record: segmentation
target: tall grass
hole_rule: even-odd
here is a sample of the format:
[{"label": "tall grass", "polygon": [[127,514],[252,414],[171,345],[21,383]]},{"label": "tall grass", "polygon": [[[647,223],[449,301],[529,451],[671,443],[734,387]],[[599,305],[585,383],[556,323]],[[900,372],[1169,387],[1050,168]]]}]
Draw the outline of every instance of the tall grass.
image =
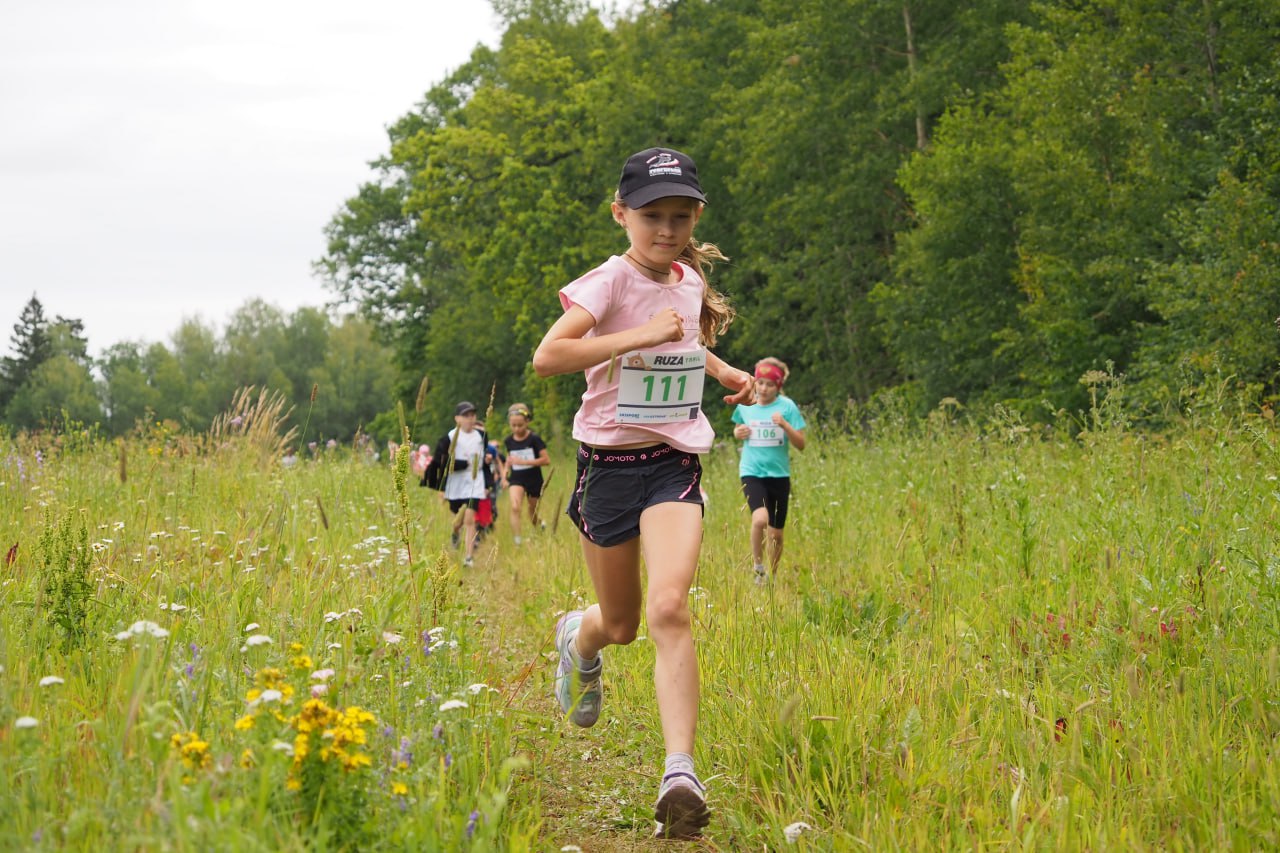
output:
[{"label": "tall grass", "polygon": [[[794,456],[794,490],[781,573],[768,587],[754,586],[732,445],[707,455],[706,542],[691,603],[703,679],[697,762],[716,812],[708,837],[720,849],[779,849],[824,849],[1274,849],[1280,799],[1280,548],[1280,435],[1269,420],[1208,418],[1164,436],[1133,433],[1121,419],[1089,418],[1078,436],[1027,429],[1013,417],[976,427],[949,410],[916,429],[887,420],[860,438],[811,430],[809,450]],[[649,642],[606,651],[604,718],[592,731],[567,726],[551,701],[550,628],[557,612],[592,597],[572,525],[556,525],[517,548],[501,526],[465,574],[448,548],[449,517],[434,494],[398,485],[391,465],[338,451],[283,469],[231,433],[216,451],[158,431],[130,442],[128,479],[118,476],[119,447],[91,440],[0,446],[0,551],[19,545],[0,590],[0,792],[0,834],[13,847],[137,849],[633,849],[647,846],[662,757]],[[316,686],[325,708],[368,712],[365,741],[330,759],[298,758],[299,714]],[[543,505],[562,506],[569,478],[555,478]]]}]

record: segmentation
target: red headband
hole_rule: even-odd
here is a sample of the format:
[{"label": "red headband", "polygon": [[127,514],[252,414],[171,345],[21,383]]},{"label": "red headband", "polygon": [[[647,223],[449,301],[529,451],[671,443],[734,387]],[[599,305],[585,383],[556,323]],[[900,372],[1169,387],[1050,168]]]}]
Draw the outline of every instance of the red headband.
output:
[{"label": "red headband", "polygon": [[782,369],[775,365],[767,363],[756,364],[755,373],[755,377],[759,379],[765,379],[781,385],[785,376]]}]

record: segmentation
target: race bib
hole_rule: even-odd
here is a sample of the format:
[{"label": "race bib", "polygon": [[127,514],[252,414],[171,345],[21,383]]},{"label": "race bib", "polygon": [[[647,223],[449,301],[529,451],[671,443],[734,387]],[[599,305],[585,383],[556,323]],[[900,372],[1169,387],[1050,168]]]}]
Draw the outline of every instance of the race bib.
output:
[{"label": "race bib", "polygon": [[784,443],[785,433],[780,425],[775,424],[771,421],[752,422],[748,425],[751,431],[747,444],[758,447],[779,446]]},{"label": "race bib", "polygon": [[531,464],[522,464],[519,460],[530,462],[536,458],[535,453],[533,448],[522,448],[509,451],[509,456],[512,461],[512,468],[516,471],[527,470],[533,467]]},{"label": "race bib", "polygon": [[706,350],[700,349],[686,352],[632,352],[621,357],[616,422],[648,425],[695,420],[700,411],[705,376]]}]

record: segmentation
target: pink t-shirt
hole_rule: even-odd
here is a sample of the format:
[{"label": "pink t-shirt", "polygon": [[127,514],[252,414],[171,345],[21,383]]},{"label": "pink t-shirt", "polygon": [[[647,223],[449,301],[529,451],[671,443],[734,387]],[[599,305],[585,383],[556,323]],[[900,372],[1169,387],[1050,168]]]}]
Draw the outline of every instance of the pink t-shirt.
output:
[{"label": "pink t-shirt", "polygon": [[[699,349],[699,320],[705,283],[693,268],[677,263],[674,268],[682,275],[675,284],[662,285],[647,278],[617,255],[560,290],[560,301],[565,310],[575,303],[592,315],[596,323],[587,336],[601,336],[644,325],[661,309],[674,308],[683,320],[684,340],[648,348],[656,352],[679,352]],[[714,437],[710,423],[701,411],[694,420],[648,426],[617,423],[617,396],[621,370],[614,369],[611,382],[608,375],[611,364],[607,361],[585,370],[587,386],[573,424],[573,438],[591,446],[608,447],[658,440],[690,453],[704,453],[710,450]]]}]

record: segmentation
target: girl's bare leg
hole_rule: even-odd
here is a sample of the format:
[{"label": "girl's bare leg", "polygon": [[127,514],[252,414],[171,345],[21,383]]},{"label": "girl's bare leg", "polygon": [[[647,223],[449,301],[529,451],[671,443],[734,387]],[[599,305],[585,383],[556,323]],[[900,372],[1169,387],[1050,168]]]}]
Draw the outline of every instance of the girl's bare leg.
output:
[{"label": "girl's bare leg", "polygon": [[779,528],[769,527],[767,531],[769,543],[771,574],[776,574],[783,550],[783,530]]},{"label": "girl's bare leg", "polygon": [[696,571],[702,536],[702,508],[698,505],[671,502],[648,507],[640,517],[641,539],[648,576],[646,615],[649,633],[656,647],[655,684],[661,722],[667,753],[692,753],[696,729],[700,695],[698,665],[692,637],[688,595]]},{"label": "girl's bare leg", "polygon": [[627,645],[635,639],[640,620],[642,596],[639,569],[640,542],[637,538],[612,547],[602,547],[581,536],[581,542],[584,556],[598,602],[585,610],[577,635],[577,651],[582,660],[591,662],[606,645]]},{"label": "girl's bare leg", "polygon": [[518,542],[521,534],[521,508],[526,495],[524,487],[511,484],[508,489],[509,493],[509,515],[513,536]]}]

